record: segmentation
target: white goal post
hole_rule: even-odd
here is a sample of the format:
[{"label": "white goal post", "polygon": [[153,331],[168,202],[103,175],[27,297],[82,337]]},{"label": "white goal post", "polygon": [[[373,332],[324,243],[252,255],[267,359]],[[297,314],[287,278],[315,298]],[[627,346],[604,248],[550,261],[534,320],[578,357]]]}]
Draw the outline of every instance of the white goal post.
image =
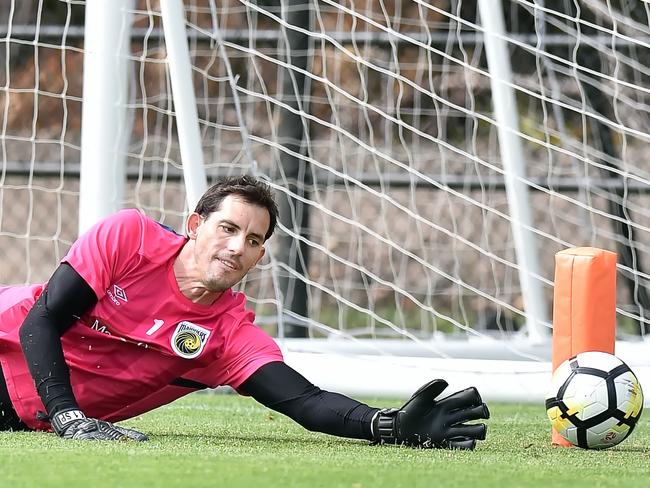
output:
[{"label": "white goal post", "polygon": [[384,0],[360,2],[325,0],[122,0],[114,2],[6,2],[1,24],[2,36],[0,214],[0,246],[6,258],[0,268],[0,284],[46,280],[81,228],[113,209],[134,206],[177,230],[204,186],[221,176],[248,173],[267,180],[277,194],[282,216],[264,261],[241,283],[261,326],[278,339],[288,362],[321,387],[354,395],[405,397],[430,378],[443,377],[456,389],[475,384],[488,400],[541,402],[550,376],[550,339],[555,253],[569,247],[594,246],[617,252],[617,354],[629,363],[650,392],[649,318],[650,242],[650,164],[646,154],[650,136],[650,8],[646,2],[537,0]]}]

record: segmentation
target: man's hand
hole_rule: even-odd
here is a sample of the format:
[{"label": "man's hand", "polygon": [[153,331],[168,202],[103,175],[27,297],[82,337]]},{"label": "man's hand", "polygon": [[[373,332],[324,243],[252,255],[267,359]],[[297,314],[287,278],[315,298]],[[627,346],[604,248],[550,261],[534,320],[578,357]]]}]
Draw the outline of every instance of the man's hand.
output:
[{"label": "man's hand", "polygon": [[471,388],[457,392],[439,401],[434,400],[448,385],[447,381],[436,379],[424,385],[399,409],[390,409],[380,410],[373,420],[373,433],[375,443],[405,445],[423,448],[474,449],[477,440],[484,440],[486,435],[486,425],[482,423],[476,424],[465,424],[468,420],[489,419],[489,411],[487,405],[483,402],[476,388]]},{"label": "man's hand", "polygon": [[145,441],[149,438],[144,434],[134,430],[121,427],[106,421],[88,418],[79,410],[75,409],[67,409],[58,413],[51,418],[51,425],[56,434],[63,438],[70,439],[90,440]]}]

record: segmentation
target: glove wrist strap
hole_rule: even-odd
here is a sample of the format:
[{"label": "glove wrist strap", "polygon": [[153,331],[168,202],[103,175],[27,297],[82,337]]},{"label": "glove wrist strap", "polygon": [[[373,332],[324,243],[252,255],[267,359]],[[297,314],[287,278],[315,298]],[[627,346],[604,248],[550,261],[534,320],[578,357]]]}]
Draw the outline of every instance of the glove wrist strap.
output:
[{"label": "glove wrist strap", "polygon": [[396,422],[399,409],[384,409],[379,411],[376,417],[373,432],[374,432],[375,442],[379,444],[398,444]]},{"label": "glove wrist strap", "polygon": [[53,430],[58,434],[64,432],[69,425],[74,422],[80,420],[87,419],[83,412],[77,409],[68,409],[59,412],[53,416],[50,420]]}]

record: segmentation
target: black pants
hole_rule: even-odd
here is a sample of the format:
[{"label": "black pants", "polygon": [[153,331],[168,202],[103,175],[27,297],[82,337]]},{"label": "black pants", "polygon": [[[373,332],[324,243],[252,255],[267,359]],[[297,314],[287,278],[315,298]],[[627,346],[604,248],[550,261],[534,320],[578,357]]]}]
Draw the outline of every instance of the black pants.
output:
[{"label": "black pants", "polygon": [[24,431],[29,429],[20,419],[14,409],[7,389],[6,381],[0,365],[0,431]]}]

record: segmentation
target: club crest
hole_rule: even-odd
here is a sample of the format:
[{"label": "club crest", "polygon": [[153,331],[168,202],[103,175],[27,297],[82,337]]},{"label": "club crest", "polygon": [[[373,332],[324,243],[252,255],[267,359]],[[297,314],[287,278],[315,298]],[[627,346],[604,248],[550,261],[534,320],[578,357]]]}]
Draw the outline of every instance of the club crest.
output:
[{"label": "club crest", "polygon": [[202,352],[210,334],[210,331],[196,324],[186,321],[182,321],[177,326],[171,338],[171,346],[174,352],[181,357],[188,359],[192,359],[198,357]]}]

